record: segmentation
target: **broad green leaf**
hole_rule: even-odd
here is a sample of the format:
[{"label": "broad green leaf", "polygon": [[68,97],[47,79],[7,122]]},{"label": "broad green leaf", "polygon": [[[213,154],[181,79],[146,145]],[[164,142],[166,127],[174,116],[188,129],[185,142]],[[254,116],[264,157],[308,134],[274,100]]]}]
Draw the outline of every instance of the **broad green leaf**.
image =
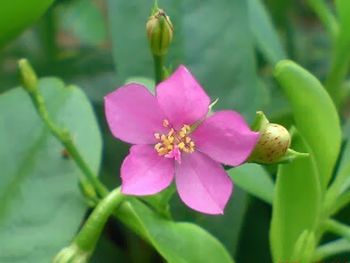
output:
[{"label": "broad green leaf", "polygon": [[272,180],[269,174],[265,171],[263,167],[257,164],[246,164],[235,168],[231,168],[228,172],[230,176],[234,182],[234,184],[256,197],[257,197],[270,204],[272,203],[274,191],[274,185]]},{"label": "broad green leaf", "polygon": [[[242,112],[248,117],[252,117],[261,104],[261,89],[258,84],[254,56],[253,38],[249,27],[248,5],[247,1],[232,1],[228,0],[208,1],[191,0],[187,1],[178,1],[164,0],[159,3],[161,8],[164,8],[170,17],[174,27],[174,40],[169,49],[169,64],[174,69],[180,64],[185,64],[197,78],[213,99],[219,98],[218,108],[233,108]],[[152,2],[139,0],[135,1],[108,0],[109,20],[111,30],[113,49],[113,54],[121,85],[129,76],[138,76],[153,77],[153,63],[146,36],[145,23],[151,12]]]},{"label": "broad green leaf", "polygon": [[59,17],[59,21],[66,32],[67,31],[73,33],[79,40],[82,44],[95,45],[101,44],[102,42],[106,40],[106,31],[104,18],[101,12],[93,1],[85,0],[74,0],[64,4],[60,10]]},{"label": "broad green leaf", "polygon": [[261,0],[249,0],[249,10],[250,26],[255,38],[256,44],[266,58],[269,63],[273,65],[277,63],[278,61],[287,57],[283,48],[280,41],[278,34],[275,30],[269,15],[266,9]]},{"label": "broad green leaf", "polygon": [[122,222],[139,234],[147,241],[152,244],[157,251],[164,257],[167,262],[174,263],[188,263],[197,262],[210,263],[214,262],[227,263],[234,263],[229,254],[221,243],[207,232],[201,228],[194,224],[181,222],[175,222],[167,220],[161,217],[140,201],[134,199],[122,204],[116,214]]},{"label": "broad green leaf", "polygon": [[[0,96],[0,171],[0,262],[5,263],[45,263],[50,262],[53,256],[63,247],[68,245],[78,229],[86,211],[86,206],[78,186],[78,177],[81,172],[71,159],[63,157],[62,153],[63,149],[61,144],[53,137],[42,123],[37,114],[28,95],[22,88],[16,88]],[[59,80],[55,78],[42,78],[40,82],[40,87],[46,100],[49,111],[56,122],[70,130],[81,153],[93,170],[97,172],[101,156],[102,145],[98,127],[91,105],[82,91],[74,86],[66,86]]]},{"label": "broad green leaf", "polygon": [[239,244],[242,228],[245,222],[245,218],[249,203],[249,195],[241,189],[237,187],[234,189],[231,197],[225,208],[223,216],[209,216],[191,210],[186,207],[180,199],[175,197],[170,204],[175,218],[180,221],[188,221],[197,225],[205,229],[219,240],[228,250],[233,257],[236,254],[240,248]]},{"label": "broad green leaf", "polygon": [[169,203],[173,217],[177,221],[181,221],[190,222],[199,226],[205,229],[219,240],[228,250],[233,257],[239,249],[238,245],[246,214],[249,203],[249,197],[247,193],[236,186],[233,190],[232,196],[225,207],[224,216],[209,216],[192,210],[185,206],[183,202],[177,194],[175,194]]},{"label": "broad green leaf", "polygon": [[[321,189],[316,168],[315,158],[312,154],[310,157],[296,160],[289,164],[279,165],[275,189],[275,193],[273,205],[273,211],[270,232],[270,243],[274,262],[287,262],[291,261],[296,242],[301,234],[305,231],[312,231],[319,217],[321,201]],[[300,152],[310,152],[311,148],[306,143],[301,136],[294,136],[292,148]]]},{"label": "broad green leaf", "polygon": [[0,2],[0,47],[13,38],[18,34],[24,29],[38,19],[52,3],[54,0],[33,0],[29,1],[17,0],[8,1],[4,0]]},{"label": "broad green leaf", "polygon": [[322,189],[326,188],[332,175],[333,169],[339,153],[341,140],[341,131],[339,119],[336,108],[328,94],[317,79],[310,73],[292,61],[284,60],[277,64],[274,74],[291,105],[297,129],[310,147],[310,153],[314,156],[320,179]]}]

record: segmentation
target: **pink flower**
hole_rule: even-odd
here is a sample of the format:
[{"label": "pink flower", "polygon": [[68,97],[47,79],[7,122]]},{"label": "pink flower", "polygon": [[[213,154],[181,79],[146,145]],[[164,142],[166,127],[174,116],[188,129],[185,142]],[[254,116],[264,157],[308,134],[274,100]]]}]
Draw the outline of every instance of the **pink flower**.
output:
[{"label": "pink flower", "polygon": [[239,113],[232,111],[219,111],[207,117],[210,98],[191,74],[184,66],[180,66],[171,76],[156,87],[156,96],[152,95],[144,86],[137,84],[128,84],[107,95],[105,99],[105,113],[110,128],[114,136],[128,143],[134,144],[131,148],[121,167],[122,193],[130,195],[149,195],[157,193],[169,186],[174,178],[179,195],[183,202],[193,209],[208,214],[222,214],[232,192],[233,185],[231,180],[220,163],[233,166],[241,165],[251,153],[259,137],[258,133],[252,132],[245,121]]}]

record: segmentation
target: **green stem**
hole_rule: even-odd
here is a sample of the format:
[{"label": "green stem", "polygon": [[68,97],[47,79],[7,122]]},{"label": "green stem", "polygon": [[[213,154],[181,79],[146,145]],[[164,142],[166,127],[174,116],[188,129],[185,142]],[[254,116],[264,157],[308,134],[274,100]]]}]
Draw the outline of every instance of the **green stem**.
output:
[{"label": "green stem", "polygon": [[322,23],[325,27],[328,33],[329,33],[333,40],[334,40],[337,34],[338,30],[338,24],[336,19],[325,2],[326,1],[320,0],[308,0],[308,3],[313,10],[317,15]]},{"label": "green stem", "polygon": [[[331,216],[335,213],[345,205],[346,205],[346,203],[342,203],[348,199],[340,196],[349,188],[347,181],[348,180],[348,176],[350,173],[350,165],[347,165],[337,173],[337,175],[334,181],[328,189],[326,195],[325,204],[325,208]],[[342,200],[341,203],[339,203],[341,199]]]},{"label": "green stem", "polygon": [[344,224],[332,219],[327,219],[324,226],[326,228],[324,229],[330,232],[338,235],[345,238],[349,241],[350,241],[350,228],[348,225]]},{"label": "green stem", "polygon": [[57,57],[58,49],[56,38],[57,30],[56,12],[55,6],[51,6],[47,11],[42,21],[39,25],[40,29],[39,33],[41,37],[42,41],[43,48],[49,63],[51,63],[55,61]]},{"label": "green stem", "polygon": [[44,123],[48,128],[53,135],[63,144],[65,148],[68,152],[70,157],[73,159],[84,174],[88,180],[94,187],[97,193],[102,197],[106,196],[108,192],[107,188],[102,184],[94,173],[90,168],[83,158],[78,150],[75,145],[71,135],[68,130],[66,130],[56,125],[50,117],[43,97],[37,89],[37,91],[29,93],[33,103],[40,117]]},{"label": "green stem", "polygon": [[342,40],[338,40],[333,50],[331,63],[331,67],[325,83],[326,88],[336,105],[339,105],[342,101],[344,95],[344,91],[342,89],[342,84],[347,75],[347,71],[350,59],[350,55],[348,51],[348,47],[347,43],[342,43]]},{"label": "green stem", "polygon": [[116,209],[126,197],[125,195],[121,194],[120,189],[121,188],[117,188],[110,192],[96,207],[76,237],[74,243],[82,250],[92,252],[95,247],[97,242],[106,223],[108,219],[113,213]]},{"label": "green stem", "polygon": [[157,84],[164,80],[164,69],[163,71],[164,65],[164,56],[160,55],[153,55],[154,65],[155,76],[155,80],[156,84]]},{"label": "green stem", "polygon": [[338,197],[337,201],[333,206],[331,210],[331,215],[335,214],[336,213],[350,203],[350,191],[348,192],[347,192]]},{"label": "green stem", "polygon": [[314,262],[318,262],[322,261],[326,258],[337,254],[346,252],[350,252],[350,243],[348,240],[344,239],[339,239],[331,242],[321,246],[316,249],[313,259]]},{"label": "green stem", "polygon": [[23,86],[29,94],[32,101],[39,116],[50,131],[64,146],[68,152],[70,157],[74,160],[85,176],[87,180],[81,179],[82,185],[87,184],[87,181],[93,186],[98,194],[102,197],[106,196],[108,192],[107,188],[100,182],[98,178],[83,158],[78,150],[75,145],[72,137],[69,131],[56,125],[50,117],[43,97],[38,86],[38,81],[36,75],[34,71],[27,60],[21,59],[19,62],[19,67],[22,79]]}]

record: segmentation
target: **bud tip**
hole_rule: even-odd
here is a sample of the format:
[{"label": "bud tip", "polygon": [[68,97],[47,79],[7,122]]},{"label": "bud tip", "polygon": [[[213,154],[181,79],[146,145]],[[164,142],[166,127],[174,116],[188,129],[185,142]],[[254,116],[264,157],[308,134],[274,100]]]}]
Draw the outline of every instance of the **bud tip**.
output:
[{"label": "bud tip", "polygon": [[161,56],[166,54],[173,37],[173,26],[170,19],[162,9],[158,8],[158,6],[155,2],[155,5],[153,9],[152,14],[149,18],[146,24],[146,29],[150,47],[153,55]]},{"label": "bud tip", "polygon": [[30,64],[27,59],[20,59],[18,62],[18,66],[20,74],[22,84],[25,89],[29,92],[35,92],[37,89],[38,84],[38,80],[36,75],[31,65]]}]

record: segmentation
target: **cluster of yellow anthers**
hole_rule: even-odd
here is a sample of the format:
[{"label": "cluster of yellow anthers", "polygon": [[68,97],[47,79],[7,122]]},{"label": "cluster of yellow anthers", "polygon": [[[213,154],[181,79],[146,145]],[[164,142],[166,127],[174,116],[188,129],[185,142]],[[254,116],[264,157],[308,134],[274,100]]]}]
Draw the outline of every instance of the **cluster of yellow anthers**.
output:
[{"label": "cluster of yellow anthers", "polygon": [[160,141],[160,142],[156,144],[154,148],[158,153],[158,154],[162,156],[167,154],[173,150],[176,147],[180,150],[186,153],[190,153],[194,152],[195,148],[195,144],[189,136],[191,129],[189,125],[183,125],[183,126],[179,131],[175,131],[173,127],[169,127],[169,123],[167,119],[163,121],[163,126],[169,128],[170,128],[168,134],[164,134],[156,133],[154,135],[156,139]]}]

